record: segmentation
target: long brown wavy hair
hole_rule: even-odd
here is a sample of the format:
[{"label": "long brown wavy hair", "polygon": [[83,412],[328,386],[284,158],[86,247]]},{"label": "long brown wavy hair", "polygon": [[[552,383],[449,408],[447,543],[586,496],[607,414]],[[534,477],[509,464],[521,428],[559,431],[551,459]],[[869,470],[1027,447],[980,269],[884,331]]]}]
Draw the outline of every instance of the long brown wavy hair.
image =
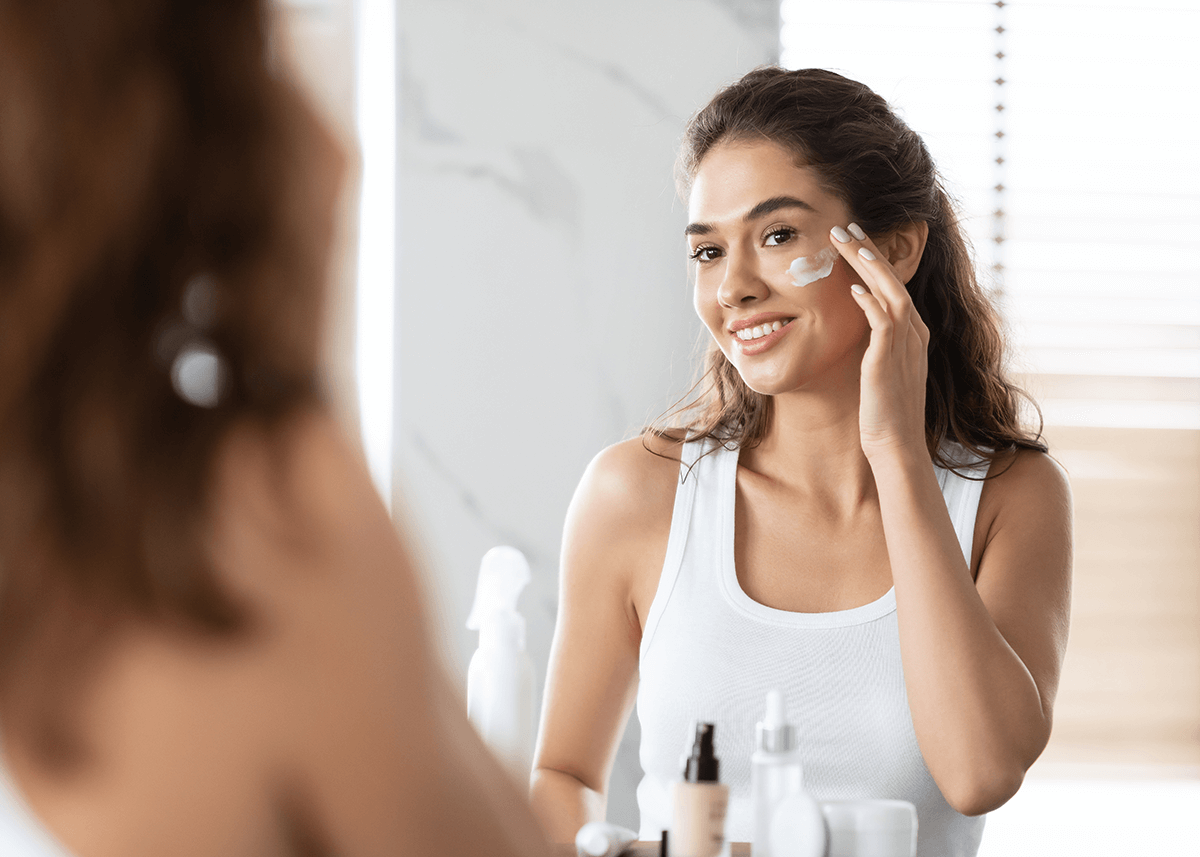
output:
[{"label": "long brown wavy hair", "polygon": [[[973,455],[989,461],[1019,448],[1047,451],[1040,433],[1028,431],[1020,423],[1019,404],[1024,393],[1007,380],[1004,369],[1004,340],[997,312],[978,284],[969,248],[959,226],[956,212],[923,141],[869,87],[822,68],[789,71],[768,66],[754,70],[719,92],[687,125],[677,163],[677,184],[685,200],[704,155],[721,142],[766,139],[794,153],[797,165],[813,168],[825,188],[845,202],[855,221],[871,235],[883,236],[910,222],[928,223],[928,240],[918,268],[907,287],[917,311],[930,329],[925,423],[927,447],[935,463],[947,468],[963,463],[948,453],[946,441],[958,443]],[[751,448],[761,441],[771,422],[772,398],[749,389],[716,344],[710,342],[703,375],[683,402],[662,420],[681,424],[674,430],[651,426],[652,433],[716,439],[731,447]]]},{"label": "long brown wavy hair", "polygon": [[[266,0],[0,0],[0,692],[40,683],[51,696],[70,682],[51,681],[42,666],[52,662],[60,679],[96,648],[110,626],[132,616],[222,635],[246,628],[247,613],[219,586],[206,555],[203,525],[215,450],[235,422],[250,419],[269,425],[317,398],[314,381],[326,248],[312,246],[304,219],[301,173],[306,150],[295,130],[304,102],[273,64]],[[183,349],[198,343],[220,358],[217,399],[193,404],[172,383],[172,366]],[[203,307],[185,307],[199,292]]]}]

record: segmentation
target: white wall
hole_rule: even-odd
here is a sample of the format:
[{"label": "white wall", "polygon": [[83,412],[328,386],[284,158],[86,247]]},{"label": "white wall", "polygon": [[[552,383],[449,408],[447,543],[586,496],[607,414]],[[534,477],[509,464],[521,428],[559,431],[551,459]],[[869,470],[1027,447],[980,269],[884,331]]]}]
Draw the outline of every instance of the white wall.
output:
[{"label": "white wall", "polygon": [[[539,687],[544,676],[555,613],[561,526],[568,502],[587,461],[603,447],[633,434],[690,386],[700,327],[691,308],[684,261],[685,209],[675,198],[671,166],[683,123],[721,85],[778,56],[778,4],[772,0],[611,0],[605,4],[538,0],[403,0],[399,6],[400,125],[395,459],[399,475],[396,506],[413,517],[431,575],[429,592],[449,664],[461,682],[476,639],[463,625],[470,606],[479,559],[493,544],[510,543],[527,553],[534,581],[522,598]],[[621,751],[610,801],[609,819],[637,826],[633,788],[638,778],[635,723]]]}]

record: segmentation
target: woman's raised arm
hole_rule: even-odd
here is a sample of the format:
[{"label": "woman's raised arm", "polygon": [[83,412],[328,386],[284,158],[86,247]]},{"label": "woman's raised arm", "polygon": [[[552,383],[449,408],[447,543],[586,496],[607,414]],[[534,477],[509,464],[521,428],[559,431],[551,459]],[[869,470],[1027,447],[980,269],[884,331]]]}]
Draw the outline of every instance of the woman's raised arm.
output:
[{"label": "woman's raised arm", "polygon": [[895,591],[905,682],[916,735],[926,764],[950,805],[967,816],[989,811],[1008,801],[1049,740],[1052,710],[1067,638],[1072,557],[1070,488],[1063,472],[1046,454],[1025,450],[991,464],[995,477],[985,483],[977,517],[971,565],[964,559],[924,442],[924,388],[929,331],[917,313],[902,282],[915,268],[924,239],[924,225],[915,225],[877,246],[869,237],[857,238],[835,228],[835,243],[867,287],[855,294],[871,325],[871,339],[862,367],[860,425],[863,447],[875,477]]}]

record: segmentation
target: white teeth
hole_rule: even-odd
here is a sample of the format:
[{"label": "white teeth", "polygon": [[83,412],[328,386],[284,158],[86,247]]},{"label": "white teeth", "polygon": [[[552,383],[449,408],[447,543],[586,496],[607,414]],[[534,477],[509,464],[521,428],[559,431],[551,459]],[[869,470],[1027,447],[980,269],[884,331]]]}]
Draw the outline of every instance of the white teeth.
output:
[{"label": "white teeth", "polygon": [[791,320],[784,321],[777,321],[752,328],[745,328],[737,331],[735,335],[742,341],[747,341],[759,339],[766,335],[779,330],[789,324]]}]

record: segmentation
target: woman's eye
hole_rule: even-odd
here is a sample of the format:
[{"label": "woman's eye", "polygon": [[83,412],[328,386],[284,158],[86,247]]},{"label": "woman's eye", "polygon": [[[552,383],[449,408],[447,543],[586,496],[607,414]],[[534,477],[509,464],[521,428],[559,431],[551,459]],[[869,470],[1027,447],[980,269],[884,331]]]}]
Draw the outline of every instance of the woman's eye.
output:
[{"label": "woman's eye", "polygon": [[776,246],[787,242],[796,235],[796,231],[788,228],[780,228],[773,230],[766,235],[765,244],[769,246]]},{"label": "woman's eye", "polygon": [[711,246],[702,246],[689,254],[689,259],[700,262],[709,262],[719,257],[721,252],[719,248]]}]

